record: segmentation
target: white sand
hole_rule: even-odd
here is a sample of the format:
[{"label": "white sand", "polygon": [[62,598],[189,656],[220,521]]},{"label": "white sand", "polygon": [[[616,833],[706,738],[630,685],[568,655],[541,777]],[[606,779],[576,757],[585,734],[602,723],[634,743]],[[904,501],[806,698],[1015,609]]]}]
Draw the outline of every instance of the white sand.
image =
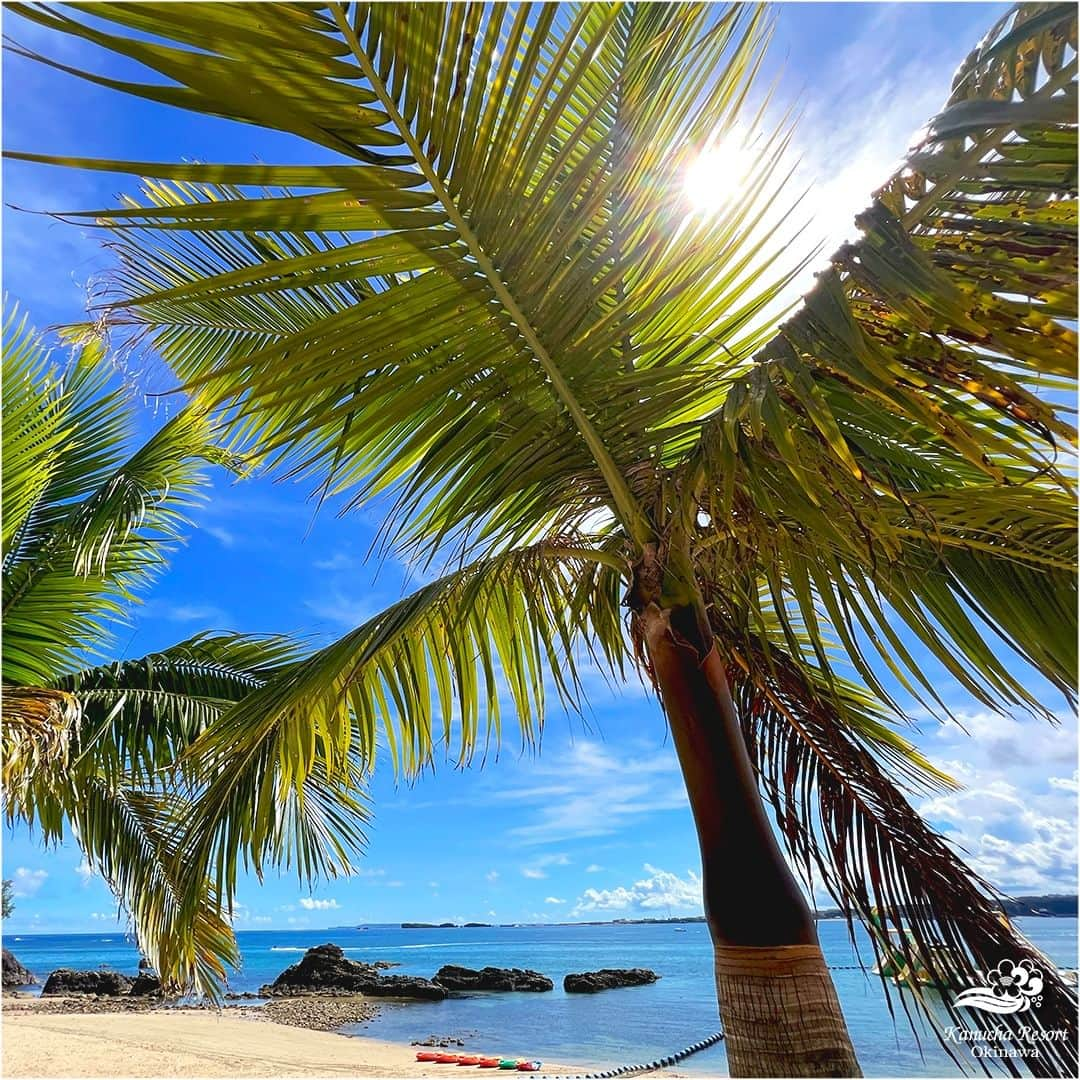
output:
[{"label": "white sand", "polygon": [[[281,1025],[260,1018],[257,1010],[235,1010],[220,1014],[196,1010],[163,1010],[137,1013],[49,1014],[36,1011],[31,1004],[21,1001],[3,1010],[2,1072],[4,1077],[267,1077],[356,1076],[365,1077],[504,1076],[508,1073],[418,1063],[415,1059],[416,1048],[364,1037],[353,1038]],[[588,1072],[592,1069],[544,1062],[544,1073]],[[678,1076],[678,1072],[667,1070],[649,1076]],[[493,1053],[510,1048],[491,1048]]]}]

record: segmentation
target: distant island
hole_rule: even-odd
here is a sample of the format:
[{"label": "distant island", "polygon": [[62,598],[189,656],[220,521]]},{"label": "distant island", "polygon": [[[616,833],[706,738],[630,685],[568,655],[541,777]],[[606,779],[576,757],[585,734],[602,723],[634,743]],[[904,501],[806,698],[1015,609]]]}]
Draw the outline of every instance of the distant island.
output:
[{"label": "distant island", "polygon": [[[1010,916],[1035,917],[1078,917],[1078,896],[1066,894],[1048,894],[1037,896],[1019,896],[1002,900],[1002,905],[1006,914]],[[818,910],[815,915],[819,919],[843,918],[843,914],[837,907]]]},{"label": "distant island", "polygon": [[[522,923],[506,923],[494,924],[482,922],[401,922],[400,929],[442,929],[491,928],[497,924],[500,928],[537,927],[649,925],[694,924],[706,922],[704,914],[689,916],[630,918],[568,922]],[[1048,894],[1032,896],[1019,896],[1002,901],[1006,915],[1010,916],[1033,917],[1077,917],[1080,912],[1080,901],[1075,894]],[[819,920],[844,918],[839,908],[817,909],[814,916]],[[360,926],[337,926],[326,928],[332,930],[367,930],[368,925]]]},{"label": "distant island", "polygon": [[467,922],[462,924],[458,924],[451,922],[435,923],[413,922],[404,922],[400,924],[402,929],[442,929],[475,928],[483,927],[490,928],[494,924],[478,922]]}]

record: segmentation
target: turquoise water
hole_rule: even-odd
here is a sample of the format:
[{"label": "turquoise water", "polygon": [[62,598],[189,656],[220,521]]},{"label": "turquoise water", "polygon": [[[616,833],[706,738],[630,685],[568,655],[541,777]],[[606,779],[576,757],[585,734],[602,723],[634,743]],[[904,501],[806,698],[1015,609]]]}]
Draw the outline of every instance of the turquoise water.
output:
[{"label": "turquoise water", "polygon": [[[480,994],[433,1003],[385,1004],[376,1020],[345,1031],[404,1042],[433,1035],[458,1034],[475,1050],[607,1067],[653,1059],[697,1041],[717,1029],[710,944],[704,924],[689,924],[680,933],[671,925],[550,926],[411,930],[375,925],[366,930],[240,931],[238,937],[245,961],[230,983],[235,991],[255,990],[299,958],[306,948],[329,940],[341,945],[352,959],[400,961],[396,973],[430,976],[444,963],[529,967],[546,973],[557,983],[555,991],[545,994]],[[877,977],[845,968],[858,962],[842,921],[819,922],[820,939],[866,1076],[959,1076],[960,1070],[927,1032],[917,1041],[899,1007],[894,1021]],[[100,935],[26,935],[4,941],[39,977],[60,966],[88,968],[103,964],[133,973],[139,957],[131,942],[118,932]],[[591,995],[565,995],[560,980],[569,971],[632,966],[651,967],[663,976],[658,984]],[[1077,966],[1077,919],[1017,919],[1015,924],[1059,966]],[[710,1075],[727,1074],[723,1043],[680,1064],[680,1070]],[[868,942],[861,936],[860,949],[870,957]]]}]

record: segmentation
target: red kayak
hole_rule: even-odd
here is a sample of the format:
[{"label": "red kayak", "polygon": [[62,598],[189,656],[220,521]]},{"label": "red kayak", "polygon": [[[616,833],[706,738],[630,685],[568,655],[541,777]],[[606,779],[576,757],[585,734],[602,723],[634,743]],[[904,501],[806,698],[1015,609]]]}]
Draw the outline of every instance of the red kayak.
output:
[{"label": "red kayak", "polygon": [[422,1062],[433,1062],[437,1060],[439,1053],[432,1051],[422,1051],[416,1053],[416,1060]]},{"label": "red kayak", "polygon": [[442,1053],[435,1058],[435,1062],[441,1064],[455,1064],[458,1062],[460,1055],[456,1054]]},{"label": "red kayak", "polygon": [[496,1057],[497,1058],[481,1058],[478,1062],[478,1066],[481,1068],[498,1068],[500,1063],[500,1059]]},{"label": "red kayak", "polygon": [[534,1072],[539,1071],[542,1067],[542,1063],[538,1061],[522,1061],[516,1066],[517,1071],[528,1072]]},{"label": "red kayak", "polygon": [[481,1059],[475,1056],[460,1056],[457,1063],[460,1066],[475,1066],[479,1064]]}]

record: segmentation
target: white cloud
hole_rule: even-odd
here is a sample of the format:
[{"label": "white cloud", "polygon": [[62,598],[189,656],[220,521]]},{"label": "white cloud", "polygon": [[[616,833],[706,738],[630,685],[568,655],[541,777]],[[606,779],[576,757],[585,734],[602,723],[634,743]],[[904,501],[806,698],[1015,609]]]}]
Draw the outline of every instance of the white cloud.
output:
[{"label": "white cloud", "polygon": [[75,868],[75,872],[81,880],[83,886],[86,887],[95,876],[95,872],[88,860],[84,858]]},{"label": "white cloud", "polygon": [[487,881],[491,882],[495,882],[500,876],[498,871],[493,869],[485,875]]},{"label": "white cloud", "polygon": [[13,876],[13,896],[27,898],[36,894],[49,876],[47,871],[43,869],[31,869],[24,867],[17,867]]},{"label": "white cloud", "polygon": [[972,788],[930,799],[919,808],[924,817],[962,849],[962,856],[971,868],[1004,891],[1071,891],[1075,889],[1078,851],[1075,818],[1075,792],[1070,788],[1035,797],[1003,779],[994,779]]},{"label": "white cloud", "polygon": [[595,873],[603,871],[604,867],[594,863],[589,865],[585,869],[585,873]]},{"label": "white cloud", "polygon": [[702,911],[701,880],[691,869],[684,878],[646,863],[643,870],[650,876],[634,882],[630,887],[622,886],[609,890],[586,889],[570,913],[578,915],[590,912],[634,912],[655,914],[658,910],[662,913],[670,909]]},{"label": "white cloud", "polygon": [[116,913],[94,912],[90,914],[90,918],[95,921],[115,921],[118,917]]},{"label": "white cloud", "polygon": [[299,899],[299,903],[301,907],[307,910],[331,910],[338,909],[340,905],[335,899],[324,899],[322,900],[309,897],[304,897]]},{"label": "white cloud", "polygon": [[523,867],[521,871],[522,875],[531,879],[543,879],[547,877],[547,875],[545,871],[536,867]]},{"label": "white cloud", "polygon": [[545,904],[560,905],[567,903],[565,900],[553,896],[545,897]]},{"label": "white cloud", "polygon": [[940,724],[922,744],[936,761],[966,786],[960,791],[926,799],[917,807],[925,818],[959,849],[958,853],[970,867],[1000,889],[1015,894],[1075,890],[1078,858],[1076,824],[1077,804],[1077,717],[1065,714],[1057,726],[1031,719],[1019,720],[985,711],[958,714],[959,724]]}]

